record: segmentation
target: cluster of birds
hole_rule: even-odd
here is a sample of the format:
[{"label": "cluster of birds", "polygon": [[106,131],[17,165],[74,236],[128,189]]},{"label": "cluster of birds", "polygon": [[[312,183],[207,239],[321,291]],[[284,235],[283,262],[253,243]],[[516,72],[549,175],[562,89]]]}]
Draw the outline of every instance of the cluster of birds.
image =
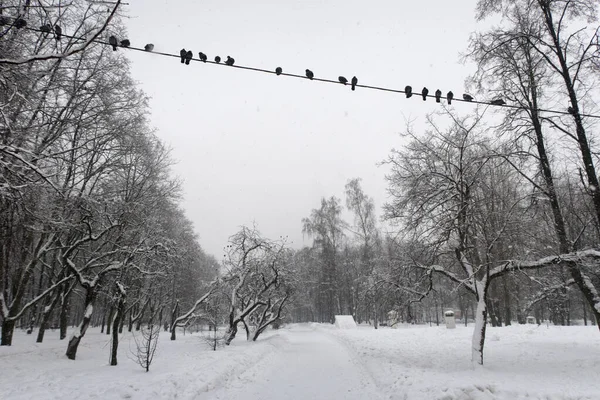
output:
[{"label": "cluster of birds", "polygon": [[[62,28],[58,25],[53,25],[47,24],[40,27],[39,30],[46,34],[54,33],[56,41],[60,41],[62,37]],[[111,35],[109,38],[109,42],[114,52],[119,47],[129,48],[132,45],[128,39],[118,40],[117,36]],[[187,50],[183,47],[180,51],[180,59],[182,64],[188,65],[193,58],[194,54],[191,50]],[[17,18],[13,23],[14,27],[21,29],[27,26],[27,22],[21,18]],[[413,96],[413,89],[409,84],[403,89],[407,99]],[[497,98],[488,102],[492,105],[501,106],[506,104],[502,98]],[[429,89],[424,86],[420,93],[424,102],[429,96]],[[354,75],[350,82],[351,90],[355,90],[358,83],[358,78]],[[454,98],[454,92],[450,91],[445,96],[448,104],[451,105]],[[441,103],[442,91],[438,88],[435,92],[435,99],[437,103]],[[311,69],[306,69],[305,74],[306,78],[313,80],[315,76]],[[348,85],[349,81],[345,76],[338,76],[338,82],[344,85]],[[234,58],[228,56],[224,63],[225,65],[233,66],[235,62]],[[466,93],[462,95],[463,100],[467,102],[471,102],[475,99],[469,94]],[[207,62],[208,56],[202,52],[198,52],[199,61]],[[9,24],[10,20],[0,15],[0,26]],[[151,42],[144,46],[144,50],[150,52],[154,51],[154,46]],[[280,66],[275,69],[276,75],[280,75],[284,72]],[[215,63],[221,63],[221,57],[217,55],[213,58]],[[570,106],[568,112],[573,113]]]},{"label": "cluster of birds", "polygon": [[[109,38],[109,43],[114,51],[116,51],[118,46],[126,48],[130,46],[131,44],[129,40],[128,39],[124,39],[119,41],[116,36],[112,35]],[[153,49],[153,44],[152,47]]]},{"label": "cluster of birds", "polygon": [[[193,53],[191,50],[187,50],[184,48],[180,50],[180,55],[181,63],[188,65],[193,58]],[[236,60],[228,55],[224,63],[229,66],[233,66]],[[202,52],[199,52],[199,60],[206,63],[208,59],[207,55]],[[221,63],[221,56],[215,56],[214,61],[216,63]]]},{"label": "cluster of birds", "polygon": [[[502,98],[496,98],[498,99],[491,100],[488,104],[499,106],[506,104]],[[413,96],[413,90],[411,86],[407,85],[404,90],[407,99]],[[446,95],[446,99],[449,105],[451,105],[454,98],[454,93],[450,90]],[[442,92],[439,88],[435,92],[435,99],[437,103],[441,103]],[[421,92],[422,99],[425,101],[429,95],[429,89],[426,87],[424,87]],[[463,100],[467,102],[471,102],[475,99],[469,94],[466,93],[462,95]]]},{"label": "cluster of birds", "polygon": [[[60,41],[62,38],[62,28],[57,24],[53,25],[49,24],[46,24],[39,27],[39,30],[47,35],[54,32],[55,41]],[[17,18],[11,23],[17,29],[24,29],[27,25],[27,21],[22,18]],[[0,26],[10,25],[12,20],[8,18],[0,15]]]}]

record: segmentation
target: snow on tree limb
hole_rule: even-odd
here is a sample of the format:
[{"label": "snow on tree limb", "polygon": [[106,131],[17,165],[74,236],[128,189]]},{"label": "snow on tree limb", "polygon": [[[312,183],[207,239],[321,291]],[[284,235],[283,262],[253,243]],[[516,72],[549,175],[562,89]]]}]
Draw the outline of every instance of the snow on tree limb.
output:
[{"label": "snow on tree limb", "polygon": [[91,44],[97,41],[98,37],[103,33],[116,13],[121,3],[121,0],[117,0],[111,12],[101,27],[88,39],[81,45],[73,48],[63,53],[40,54],[18,59],[0,58],[0,64],[7,64],[16,65],[25,64],[38,61],[62,59],[83,51]]},{"label": "snow on tree limb", "polygon": [[196,301],[194,305],[184,314],[180,316],[174,320],[171,326],[171,330],[175,329],[183,321],[185,321],[193,316],[197,316],[195,314],[196,309],[202,304],[206,302],[210,297],[217,289],[219,286],[219,280],[215,280],[210,283],[208,291],[198,299]]},{"label": "snow on tree limb", "polygon": [[[43,292],[31,300],[26,304],[22,307],[20,311],[14,315],[10,316],[9,317],[7,312],[4,316],[5,320],[18,320],[27,310],[38,302],[50,293],[54,291],[57,287],[66,282],[70,280],[75,276],[69,275],[51,286]],[[5,308],[2,294],[0,294],[0,301],[2,301],[3,309]],[[5,311],[8,311],[7,307]]]}]

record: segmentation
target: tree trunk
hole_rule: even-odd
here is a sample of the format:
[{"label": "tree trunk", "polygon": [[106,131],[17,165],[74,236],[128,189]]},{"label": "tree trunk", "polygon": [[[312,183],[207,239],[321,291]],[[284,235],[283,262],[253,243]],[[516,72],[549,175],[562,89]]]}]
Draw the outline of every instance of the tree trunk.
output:
[{"label": "tree trunk", "polygon": [[174,308],[173,307],[171,318],[171,335],[170,339],[172,340],[176,340],[176,329],[177,327],[175,322],[176,322],[179,305],[179,302],[177,301]]},{"label": "tree trunk", "polygon": [[114,318],[112,329],[112,340],[111,357],[110,366],[117,366],[117,359],[118,341],[119,329],[121,326],[121,320],[123,317],[125,298],[122,294],[121,296],[120,294]]},{"label": "tree trunk", "polygon": [[225,344],[228,345],[232,342],[235,337],[237,333],[237,324],[232,324],[228,329],[225,335]]},{"label": "tree trunk", "polygon": [[475,326],[472,339],[472,364],[482,366],[484,359],[484,346],[487,321],[487,307],[486,302],[487,292],[487,288],[485,283],[476,282],[477,288],[477,298],[478,296],[477,308],[475,314]]},{"label": "tree trunk", "polygon": [[106,320],[106,333],[108,336],[111,332],[111,328],[114,317],[115,312],[115,308],[112,304],[108,312],[108,316]]},{"label": "tree trunk", "polygon": [[69,359],[75,360],[78,347],[81,340],[85,334],[90,323],[93,312],[93,305],[95,298],[95,287],[86,287],[85,310],[83,319],[80,325],[69,341],[67,348],[66,354]]},{"label": "tree trunk", "polygon": [[56,295],[53,297],[52,301],[48,305],[44,307],[41,318],[40,325],[36,341],[38,343],[42,343],[47,325],[51,314],[57,303],[60,297],[60,291],[57,291]]},{"label": "tree trunk", "polygon": [[59,318],[59,325],[60,331],[59,336],[60,340],[64,340],[67,336],[68,318],[70,310],[70,299],[71,289],[69,289],[61,294],[61,306]]},{"label": "tree trunk", "polygon": [[2,336],[1,340],[0,345],[4,346],[8,346],[12,345],[12,339],[14,331],[14,329],[16,321],[11,319],[4,319],[2,322],[2,327],[1,332]]}]

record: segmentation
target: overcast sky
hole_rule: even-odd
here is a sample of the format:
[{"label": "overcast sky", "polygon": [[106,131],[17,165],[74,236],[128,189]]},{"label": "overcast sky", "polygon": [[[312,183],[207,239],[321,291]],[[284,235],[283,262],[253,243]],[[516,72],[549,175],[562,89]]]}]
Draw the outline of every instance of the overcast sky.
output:
[{"label": "overcast sky", "polygon": [[[409,120],[422,125],[427,113],[441,109],[434,101],[359,88],[354,93],[347,87],[193,62],[187,67],[178,60],[131,51],[133,78],[151,98],[151,121],[161,139],[170,146],[175,160],[174,173],[184,181],[185,198],[182,204],[193,223],[205,250],[220,259],[228,238],[242,225],[255,223],[264,235],[271,238],[288,235],[295,248],[311,242],[302,236],[301,219],[320,206],[321,197],[337,196],[343,200],[346,181],[356,177],[362,178],[364,191],[375,199],[378,214],[386,200],[386,167],[376,166],[394,149],[402,146],[400,134]],[[433,93],[438,86],[445,94],[449,89],[459,96],[472,67],[460,64],[459,53],[466,49],[468,36],[478,28],[474,18],[475,0],[425,0],[421,1],[377,0],[366,1],[348,0],[309,1],[303,0],[252,1],[232,0],[145,0],[132,2],[124,8],[131,18],[125,20],[132,44],[139,47],[154,42],[155,50],[179,54],[181,47],[206,53],[211,60],[215,55],[234,57],[238,64],[270,69],[280,66],[287,72],[301,74],[309,67],[317,77],[336,79],[339,75],[359,77],[359,83],[401,89],[409,83],[418,93],[424,85]],[[457,103],[456,108],[460,113],[472,110],[469,104]]]}]

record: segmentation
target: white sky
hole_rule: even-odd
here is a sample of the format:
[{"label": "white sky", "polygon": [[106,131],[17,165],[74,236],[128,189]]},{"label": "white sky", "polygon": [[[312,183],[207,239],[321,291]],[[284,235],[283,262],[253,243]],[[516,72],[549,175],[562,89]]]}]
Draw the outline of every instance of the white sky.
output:
[{"label": "white sky", "polygon": [[[151,98],[151,121],[177,161],[173,172],[184,180],[185,199],[183,205],[197,232],[204,250],[220,258],[228,238],[242,226],[255,222],[262,233],[271,238],[288,235],[295,248],[310,242],[301,235],[301,219],[320,206],[321,197],[335,195],[344,200],[344,186],[349,179],[361,176],[364,191],[375,199],[378,214],[386,200],[385,168],[375,165],[403,143],[399,135],[408,120],[421,125],[427,113],[441,109],[432,99],[425,102],[418,96],[406,100],[403,95],[342,86],[265,74],[194,62],[187,67],[175,59],[130,51],[133,77]],[[211,60],[216,55],[234,57],[237,64],[269,69],[281,66],[285,72],[303,74],[307,67],[318,77],[336,79],[339,75],[359,77],[359,83],[403,89],[409,83],[417,93],[426,85],[432,93],[439,87],[445,93],[450,89],[460,98],[466,78],[473,69],[459,63],[459,52],[466,50],[468,37],[477,27],[474,17],[475,0],[450,1],[446,0],[373,0],[369,1],[345,0],[311,1],[301,0],[256,1],[228,0],[152,0],[132,1],[125,8],[131,19],[125,20],[133,46],[140,47],[154,42],[155,50],[178,54],[181,48],[205,52]],[[471,111],[472,105],[456,102],[458,112]]]}]

